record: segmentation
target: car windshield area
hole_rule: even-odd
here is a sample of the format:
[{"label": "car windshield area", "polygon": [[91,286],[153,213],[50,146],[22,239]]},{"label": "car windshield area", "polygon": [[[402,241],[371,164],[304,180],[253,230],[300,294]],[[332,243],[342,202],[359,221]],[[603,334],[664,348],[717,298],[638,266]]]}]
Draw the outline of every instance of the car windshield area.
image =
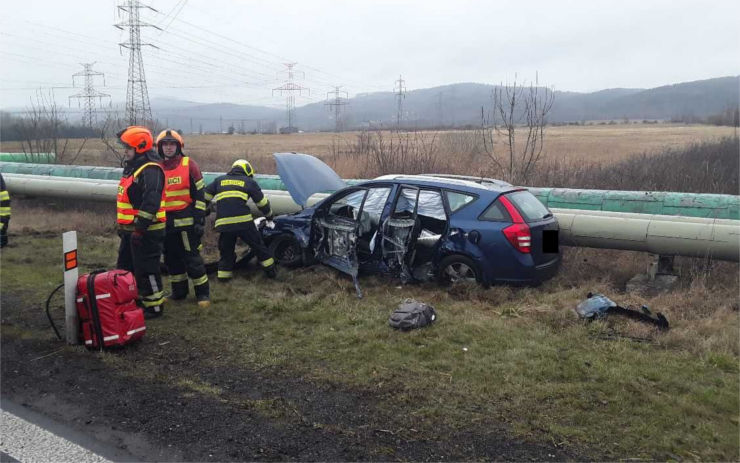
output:
[{"label": "car windshield area", "polygon": [[362,190],[353,191],[334,201],[329,207],[329,216],[346,218],[354,220],[357,220],[359,215],[360,209],[367,190],[362,189]]},{"label": "car windshield area", "polygon": [[517,191],[506,195],[506,196],[515,206],[526,222],[534,222],[542,220],[552,216],[550,212],[533,194],[528,191]]}]

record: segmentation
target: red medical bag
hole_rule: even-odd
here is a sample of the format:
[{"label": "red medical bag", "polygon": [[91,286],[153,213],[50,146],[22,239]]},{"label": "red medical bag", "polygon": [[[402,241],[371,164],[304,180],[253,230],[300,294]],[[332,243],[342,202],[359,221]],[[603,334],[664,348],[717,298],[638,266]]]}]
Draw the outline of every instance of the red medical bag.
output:
[{"label": "red medical bag", "polygon": [[120,346],[128,344],[143,337],[146,330],[143,309],[137,306],[137,288],[135,279],[132,273],[124,270],[112,270],[110,271],[98,271],[83,275],[78,279],[76,304],[80,323],[80,336],[86,347],[102,349],[102,347]]}]

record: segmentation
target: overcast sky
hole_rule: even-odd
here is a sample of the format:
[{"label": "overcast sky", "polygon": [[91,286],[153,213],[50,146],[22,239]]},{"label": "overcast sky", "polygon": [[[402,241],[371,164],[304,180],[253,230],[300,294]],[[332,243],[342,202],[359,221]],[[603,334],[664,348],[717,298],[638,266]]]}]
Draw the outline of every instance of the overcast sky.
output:
[{"label": "overcast sky", "polygon": [[[150,0],[146,3],[158,11],[142,10],[142,20],[164,29],[142,28],[142,40],[157,46],[144,48],[143,55],[150,97],[172,97],[201,102],[226,102],[283,107],[284,99],[271,91],[285,80],[279,74],[285,62],[297,62],[297,82],[308,88],[297,100],[298,105],[324,100],[330,85],[342,85],[351,94],[376,91],[392,91],[400,74],[409,90],[460,82],[496,83],[513,79],[533,80],[537,72],[540,83],[562,90],[585,92],[617,87],[648,88],[673,83],[740,74],[740,1],[685,1],[675,0],[605,1],[329,0]],[[105,87],[101,77],[95,80],[97,90],[110,94],[115,104],[125,99],[129,51],[117,46],[129,36],[112,25],[126,18],[118,15],[113,0],[1,0],[0,9],[0,107],[23,107],[37,87],[53,88],[57,102],[67,104],[69,96],[83,90],[71,87],[73,74],[82,70],[81,62],[96,62],[94,69],[105,73]]]}]

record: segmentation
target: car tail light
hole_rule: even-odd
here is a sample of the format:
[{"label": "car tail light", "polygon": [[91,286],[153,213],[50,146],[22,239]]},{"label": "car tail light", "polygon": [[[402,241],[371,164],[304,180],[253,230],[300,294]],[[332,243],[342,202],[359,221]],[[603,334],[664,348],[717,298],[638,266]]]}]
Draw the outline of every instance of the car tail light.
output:
[{"label": "car tail light", "polygon": [[530,253],[531,241],[531,235],[529,227],[525,224],[514,224],[507,227],[502,230],[508,241],[519,251],[523,253]]},{"label": "car tail light", "polygon": [[502,230],[506,238],[519,252],[526,253],[531,253],[531,232],[529,226],[526,224],[521,215],[511,202],[504,196],[501,196],[500,201],[511,217],[513,224],[507,227]]}]

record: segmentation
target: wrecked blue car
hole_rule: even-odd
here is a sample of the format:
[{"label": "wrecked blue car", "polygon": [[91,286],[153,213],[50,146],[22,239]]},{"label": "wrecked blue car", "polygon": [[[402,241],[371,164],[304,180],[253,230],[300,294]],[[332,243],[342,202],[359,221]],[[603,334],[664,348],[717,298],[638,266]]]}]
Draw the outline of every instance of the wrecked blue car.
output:
[{"label": "wrecked blue car", "polygon": [[[435,175],[388,175],[347,187],[331,168],[312,156],[296,153],[276,153],[275,157],[280,176],[293,198],[304,209],[274,218],[274,227],[262,227],[262,235],[278,263],[286,267],[323,263],[351,276],[359,295],[358,274],[363,273],[380,273],[396,275],[404,282],[437,280],[441,283],[473,281],[486,285],[498,283],[521,284],[537,284],[555,275],[561,260],[558,247],[558,224],[552,213],[526,189],[491,179]],[[309,196],[321,191],[336,191],[313,206],[308,206]]]}]

